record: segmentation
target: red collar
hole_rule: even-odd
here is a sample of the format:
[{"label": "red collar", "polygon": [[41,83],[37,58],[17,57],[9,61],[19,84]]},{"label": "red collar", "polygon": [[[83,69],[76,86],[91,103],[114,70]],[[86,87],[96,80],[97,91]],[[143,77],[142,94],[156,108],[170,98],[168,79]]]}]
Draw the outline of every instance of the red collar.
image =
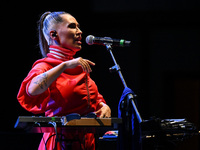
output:
[{"label": "red collar", "polygon": [[61,60],[64,61],[70,60],[74,58],[72,57],[77,53],[69,49],[64,48],[57,46],[53,46],[52,44],[49,48],[49,53],[47,54],[47,58],[48,57]]}]

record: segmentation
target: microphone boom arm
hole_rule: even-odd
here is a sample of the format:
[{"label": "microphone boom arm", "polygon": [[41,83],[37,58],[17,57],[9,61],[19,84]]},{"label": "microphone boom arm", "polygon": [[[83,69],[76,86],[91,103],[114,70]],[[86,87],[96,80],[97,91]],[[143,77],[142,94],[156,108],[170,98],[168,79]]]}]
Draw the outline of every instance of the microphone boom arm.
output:
[{"label": "microphone boom arm", "polygon": [[124,85],[124,88],[128,86],[127,85],[122,74],[121,69],[119,65],[118,63],[117,65],[117,62],[112,52],[112,48],[111,44],[105,43],[104,44],[109,52],[110,52],[112,58],[115,65],[109,69],[111,70],[109,71],[113,71],[113,70],[118,72],[118,73],[123,85]]}]

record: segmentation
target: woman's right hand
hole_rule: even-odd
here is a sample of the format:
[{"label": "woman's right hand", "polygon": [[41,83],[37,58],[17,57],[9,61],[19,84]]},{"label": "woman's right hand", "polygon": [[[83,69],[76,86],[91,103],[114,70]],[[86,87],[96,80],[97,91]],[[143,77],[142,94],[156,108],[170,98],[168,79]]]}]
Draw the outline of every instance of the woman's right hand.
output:
[{"label": "woman's right hand", "polygon": [[90,66],[90,65],[94,66],[95,64],[95,63],[89,60],[85,59],[84,59],[81,57],[77,58],[76,58],[72,60],[66,61],[65,63],[67,70],[68,68],[72,69],[80,65],[82,67],[83,71],[88,72],[86,73],[90,73],[92,70]]}]

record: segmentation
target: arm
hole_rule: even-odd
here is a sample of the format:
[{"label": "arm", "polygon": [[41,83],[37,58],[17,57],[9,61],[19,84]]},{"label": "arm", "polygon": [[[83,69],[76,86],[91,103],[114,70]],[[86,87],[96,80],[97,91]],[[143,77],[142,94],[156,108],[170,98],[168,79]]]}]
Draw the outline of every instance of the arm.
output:
[{"label": "arm", "polygon": [[90,65],[94,65],[96,64],[86,59],[82,59],[81,57],[72,60],[66,61],[51,69],[46,72],[43,73],[33,78],[28,88],[28,90],[29,94],[35,96],[33,95],[38,95],[42,93],[48,89],[48,88],[52,83],[52,82],[56,80],[65,69],[71,69],[76,67],[80,64],[83,69],[83,71],[87,72],[91,72],[92,71],[90,67]]}]

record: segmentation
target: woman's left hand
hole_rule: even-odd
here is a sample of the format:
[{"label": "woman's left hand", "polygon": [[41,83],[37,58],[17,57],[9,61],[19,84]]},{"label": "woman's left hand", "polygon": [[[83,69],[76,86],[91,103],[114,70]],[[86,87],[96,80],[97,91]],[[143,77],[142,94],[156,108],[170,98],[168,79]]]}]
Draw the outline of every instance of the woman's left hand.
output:
[{"label": "woman's left hand", "polygon": [[111,117],[111,111],[110,107],[106,104],[102,102],[98,104],[102,107],[94,113],[99,114],[101,115],[98,117],[103,118],[105,118],[103,117],[107,118]]}]

